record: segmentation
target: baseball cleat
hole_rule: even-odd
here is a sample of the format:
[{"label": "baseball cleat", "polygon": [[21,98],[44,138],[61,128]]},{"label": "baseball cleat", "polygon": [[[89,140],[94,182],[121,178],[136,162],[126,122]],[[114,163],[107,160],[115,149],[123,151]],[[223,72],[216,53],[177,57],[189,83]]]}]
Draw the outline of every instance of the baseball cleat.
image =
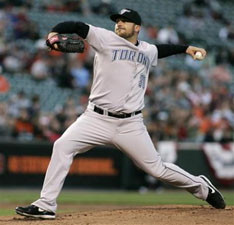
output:
[{"label": "baseball cleat", "polygon": [[37,218],[42,219],[55,219],[55,213],[53,212],[47,211],[40,208],[34,205],[29,205],[31,206],[23,207],[16,207],[16,213],[22,216],[29,217]]},{"label": "baseball cleat", "polygon": [[217,189],[217,187],[216,189],[209,180],[209,179],[204,176],[205,175],[200,175],[199,177],[203,179],[207,184],[209,190],[208,195],[206,201],[215,208],[218,209],[224,209],[226,206],[226,204],[222,195]]}]

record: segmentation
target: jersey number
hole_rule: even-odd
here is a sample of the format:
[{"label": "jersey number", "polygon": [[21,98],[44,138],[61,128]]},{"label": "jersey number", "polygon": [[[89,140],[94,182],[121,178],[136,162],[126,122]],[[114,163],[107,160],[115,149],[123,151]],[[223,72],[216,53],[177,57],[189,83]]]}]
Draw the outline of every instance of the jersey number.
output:
[{"label": "jersey number", "polygon": [[145,75],[141,74],[140,77],[139,84],[138,84],[140,88],[145,89],[145,83],[146,79]]}]

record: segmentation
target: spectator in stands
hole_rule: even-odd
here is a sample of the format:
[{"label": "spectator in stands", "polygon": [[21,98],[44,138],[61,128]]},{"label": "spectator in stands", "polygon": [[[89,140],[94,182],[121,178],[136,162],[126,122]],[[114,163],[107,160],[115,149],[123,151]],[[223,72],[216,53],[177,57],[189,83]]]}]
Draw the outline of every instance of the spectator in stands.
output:
[{"label": "spectator in stands", "polygon": [[48,57],[50,57],[49,70],[52,75],[52,78],[56,81],[58,86],[64,88],[73,88],[73,82],[72,84],[73,78],[69,71],[68,67],[69,61],[69,56],[68,58],[66,54],[58,55],[54,55],[52,54]]},{"label": "spectator in stands", "polygon": [[41,135],[40,135],[39,139],[46,140],[48,140],[47,135],[49,131],[49,127],[50,121],[53,115],[53,113],[51,112],[45,112],[41,111],[40,114],[40,115],[37,120],[37,128],[40,132]]},{"label": "spectator in stands", "polygon": [[200,117],[199,122],[199,128],[198,132],[199,132],[196,138],[197,141],[200,142],[204,142],[205,137],[208,132],[209,132],[211,127],[213,126],[210,113],[208,109],[204,109],[203,111],[203,115]]},{"label": "spectator in stands", "polygon": [[31,118],[34,118],[39,116],[41,108],[40,107],[40,96],[38,95],[34,95],[33,97],[32,95],[31,102],[31,103],[29,107],[28,106],[28,111]]},{"label": "spectator in stands", "polygon": [[219,142],[223,144],[228,143],[234,142],[234,129],[229,125],[226,126],[228,127],[225,127],[223,131],[222,136],[219,141]]},{"label": "spectator in stands", "polygon": [[221,117],[219,120],[214,123],[214,128],[213,135],[216,142],[223,142],[232,141],[233,139],[233,134],[231,134],[231,131],[233,131],[233,129],[230,125],[229,121],[224,117]]},{"label": "spectator in stands", "polygon": [[19,91],[16,95],[12,95],[8,103],[9,105],[8,111],[9,115],[15,118],[17,118],[21,115],[20,114],[21,109],[28,109],[30,106],[30,100],[29,100],[24,92],[25,91]]},{"label": "spectator in stands", "polygon": [[[80,115],[78,110],[80,109],[77,107],[77,103],[76,103],[74,98],[70,97],[67,101],[64,106],[64,110],[65,120],[63,125],[64,129],[64,130],[68,128],[74,121],[75,123],[75,121],[79,115]],[[84,111],[84,110],[85,109],[81,110]]]},{"label": "spectator in stands", "polygon": [[170,23],[169,25],[164,27],[165,28],[162,28],[158,31],[157,40],[159,43],[166,44],[178,44],[179,42],[179,37],[176,31],[172,25]]},{"label": "spectator in stands", "polygon": [[77,103],[76,103],[74,98],[70,97],[69,97],[64,105],[64,114],[66,118],[73,117],[75,116],[77,119],[78,114],[77,107]]},{"label": "spectator in stands", "polygon": [[17,51],[10,52],[10,51],[4,56],[3,61],[3,70],[6,72],[15,73],[23,70],[23,63],[17,55],[18,52],[16,48],[15,50]]},{"label": "spectator in stands", "polygon": [[[217,104],[215,109],[212,112],[212,118],[213,124],[217,127],[225,125],[227,123],[233,126],[234,124],[234,113],[231,108],[229,104],[229,100],[226,98],[227,99],[222,99],[222,101],[218,104]],[[224,121],[225,119],[225,123]]]},{"label": "spectator in stands", "polygon": [[38,81],[44,80],[49,77],[51,76],[50,71],[50,66],[49,68],[50,62],[50,57],[49,59],[48,55],[44,55],[43,52],[32,64],[31,69],[30,71],[34,79]]},{"label": "spectator in stands", "polygon": [[77,60],[78,59],[75,59],[71,61],[69,68],[69,70],[73,78],[73,86],[74,88],[78,88],[82,90],[88,88],[88,86],[90,82],[90,74],[88,70],[88,69],[85,68],[82,62]]},{"label": "spectator in stands", "polygon": [[149,38],[152,39],[157,39],[158,33],[158,29],[156,25],[150,25],[152,24],[148,25],[147,24],[146,28],[148,32]]},{"label": "spectator in stands", "polygon": [[3,48],[2,57],[2,64],[4,72],[16,73],[18,74],[23,73],[27,71],[32,59],[32,53],[31,55],[28,49],[27,51],[25,47],[18,46],[16,41],[16,43],[11,43],[6,44]]},{"label": "spectator in stands", "polygon": [[229,23],[227,24],[223,27],[221,28],[219,32],[219,36],[222,41],[231,40],[229,41],[234,40],[234,25],[233,23]]},{"label": "spectator in stands", "polygon": [[210,90],[206,88],[203,86],[201,87],[201,91],[199,91],[199,95],[201,104],[205,106],[209,106],[212,100],[212,96]]},{"label": "spectator in stands", "polygon": [[55,142],[61,135],[62,133],[62,129],[61,125],[57,119],[53,116],[50,121],[49,125],[49,129],[46,131],[45,135],[47,139],[51,142]]},{"label": "spectator in stands", "polygon": [[7,104],[4,102],[0,102],[0,137],[5,137],[10,135],[8,124],[9,119],[10,119],[7,113]]},{"label": "spectator in stands", "polygon": [[20,111],[19,117],[16,119],[14,129],[12,134],[13,136],[14,137],[20,140],[32,140],[34,136],[33,137],[34,129],[33,124],[28,112],[26,108],[21,108]]},{"label": "spectator in stands", "polygon": [[36,25],[29,20],[26,13],[24,12],[18,12],[20,13],[16,14],[16,20],[14,24],[13,30],[14,34],[14,38],[17,39],[28,39],[37,40],[39,37],[38,29],[37,29]]}]

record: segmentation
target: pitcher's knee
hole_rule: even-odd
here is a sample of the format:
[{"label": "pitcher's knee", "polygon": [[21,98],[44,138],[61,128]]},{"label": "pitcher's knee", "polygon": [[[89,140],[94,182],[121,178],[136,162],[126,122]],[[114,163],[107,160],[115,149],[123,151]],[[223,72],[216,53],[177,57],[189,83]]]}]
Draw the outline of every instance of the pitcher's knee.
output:
[{"label": "pitcher's knee", "polygon": [[65,140],[64,142],[63,138],[61,138],[57,139],[54,143],[53,147],[53,151],[55,151],[64,147],[65,145]]},{"label": "pitcher's knee", "polygon": [[77,150],[76,149],[75,145],[71,142],[67,140],[62,137],[58,139],[54,142],[53,151],[53,153],[59,152],[61,154],[63,153],[68,154],[73,153]]},{"label": "pitcher's knee", "polygon": [[148,168],[146,172],[150,175],[158,179],[163,179],[163,175],[164,177],[166,167],[163,165],[159,166],[161,167],[156,166],[152,166],[149,168]]},{"label": "pitcher's knee", "polygon": [[68,140],[62,136],[54,142],[53,151],[54,152],[63,152],[67,154],[79,154],[88,151],[92,146],[79,141],[76,141]]}]

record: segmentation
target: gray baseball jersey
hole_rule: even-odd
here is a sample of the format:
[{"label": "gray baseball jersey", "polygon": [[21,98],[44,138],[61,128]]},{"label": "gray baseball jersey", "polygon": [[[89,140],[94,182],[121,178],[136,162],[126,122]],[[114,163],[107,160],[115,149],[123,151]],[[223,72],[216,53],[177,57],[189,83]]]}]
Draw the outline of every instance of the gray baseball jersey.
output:
[{"label": "gray baseball jersey", "polygon": [[115,146],[130,157],[138,167],[154,177],[177,187],[184,188],[198,198],[205,200],[208,194],[208,188],[206,182],[201,178],[190,174],[172,163],[164,163],[161,159],[160,154],[156,151],[143,122],[142,114],[134,115],[127,118],[119,118],[108,116],[108,114],[100,114],[93,110],[96,106],[114,113],[128,113],[140,110],[144,107],[144,96],[149,73],[150,66],[156,66],[158,55],[156,47],[140,40],[137,46],[118,36],[113,32],[90,25],[87,40],[96,52],[94,63],[94,75],[92,88],[90,96],[90,102],[87,109],[64,133],[54,144],[52,157],[48,168],[41,193],[41,198],[31,204],[33,204],[43,209],[55,212],[57,205],[56,200],[62,188],[66,176],[75,155],[88,151],[94,146],[111,144]]},{"label": "gray baseball jersey", "polygon": [[156,66],[157,64],[157,50],[156,46],[143,41],[139,41],[138,47],[125,39],[120,37],[113,32],[102,28],[95,27],[90,25],[90,29],[87,38],[87,40],[91,46],[95,49],[96,53],[94,61],[94,74],[93,83],[90,96],[90,102],[94,103],[102,108],[112,112],[123,112],[128,113],[140,110],[144,107],[144,96],[147,84],[150,67],[151,65]]}]

